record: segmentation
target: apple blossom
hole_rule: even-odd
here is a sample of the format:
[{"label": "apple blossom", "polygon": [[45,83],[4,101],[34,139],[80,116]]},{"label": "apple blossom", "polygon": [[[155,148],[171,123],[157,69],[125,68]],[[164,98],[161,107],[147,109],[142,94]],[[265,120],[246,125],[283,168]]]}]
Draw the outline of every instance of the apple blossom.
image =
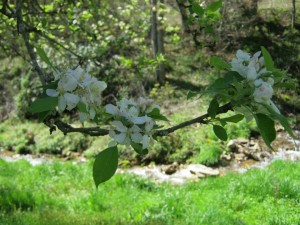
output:
[{"label": "apple blossom", "polygon": [[250,54],[241,50],[237,50],[236,56],[231,62],[232,71],[235,71],[245,78],[250,81],[253,81],[258,78],[263,74],[268,73],[268,72],[264,66],[264,58],[260,57],[261,53],[260,51],[256,52],[251,58]]},{"label": "apple blossom", "polygon": [[129,100],[124,98],[115,105],[110,104],[106,105],[106,112],[112,116],[116,120],[112,123],[112,127],[109,133],[111,137],[115,139],[115,143],[121,144],[130,145],[131,141],[135,143],[141,144],[143,149],[147,149],[153,133],[153,128],[156,123],[149,115],[155,108],[159,108],[158,106],[153,104],[153,100],[150,99],[140,98],[136,102],[131,99]]},{"label": "apple blossom", "polygon": [[84,103],[86,112],[80,112],[79,117],[81,122],[90,119],[94,119],[96,114],[102,103],[101,98],[101,93],[105,90],[107,86],[105,82],[97,80],[96,78],[92,77],[87,73],[79,66],[74,70],[68,69],[65,74],[61,73],[55,77],[58,82],[56,89],[47,89],[46,94],[51,97],[58,97],[58,107],[59,111],[70,110],[74,109],[79,103]]}]

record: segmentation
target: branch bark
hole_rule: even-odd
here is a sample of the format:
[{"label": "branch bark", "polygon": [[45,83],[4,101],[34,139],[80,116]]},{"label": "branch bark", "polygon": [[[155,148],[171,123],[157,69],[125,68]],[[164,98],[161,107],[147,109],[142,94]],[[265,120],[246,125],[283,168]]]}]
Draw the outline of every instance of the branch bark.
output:
[{"label": "branch bark", "polygon": [[[74,133],[74,132],[86,134],[92,136],[104,136],[108,134],[110,130],[100,128],[100,127],[78,128],[73,127],[70,125],[66,123],[59,120],[55,120],[55,121],[51,123],[51,119],[50,119],[44,123],[50,128],[50,132],[52,133],[56,128],[65,134],[65,135],[69,133]],[[162,136],[166,136],[174,132],[179,129],[198,123],[203,124],[207,124],[206,120],[210,117],[207,113],[200,116],[190,120],[184,122],[169,128],[161,130],[156,131],[153,136],[155,137]],[[219,108],[219,110],[218,114],[222,114],[232,110],[232,106],[229,102]]]},{"label": "branch bark", "polygon": [[[172,133],[177,130],[197,123],[203,124],[207,124],[206,119],[210,117],[207,113],[198,117],[184,122],[172,127],[163,130],[159,130],[153,135],[156,136],[166,136],[171,133]],[[222,114],[232,110],[232,105],[229,103],[227,103],[219,108],[219,113],[217,114]]]}]

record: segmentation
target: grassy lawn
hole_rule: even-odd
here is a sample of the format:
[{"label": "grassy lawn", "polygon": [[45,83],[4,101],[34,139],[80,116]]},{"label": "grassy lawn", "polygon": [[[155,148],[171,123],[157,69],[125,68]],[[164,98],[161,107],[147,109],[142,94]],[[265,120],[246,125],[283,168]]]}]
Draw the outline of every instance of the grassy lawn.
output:
[{"label": "grassy lawn", "polygon": [[102,185],[96,190],[92,182],[91,169],[91,163],[79,164],[72,164],[72,162],[45,164],[34,167],[24,161],[20,161],[13,163],[8,163],[0,160],[0,224],[31,224],[144,224],[259,224],[300,224],[300,162],[295,163],[281,161],[277,161],[264,170],[251,170],[244,174],[229,174],[223,177],[210,178],[181,186],[173,186],[166,184],[156,184],[150,181],[135,176],[118,174],[110,181]]}]

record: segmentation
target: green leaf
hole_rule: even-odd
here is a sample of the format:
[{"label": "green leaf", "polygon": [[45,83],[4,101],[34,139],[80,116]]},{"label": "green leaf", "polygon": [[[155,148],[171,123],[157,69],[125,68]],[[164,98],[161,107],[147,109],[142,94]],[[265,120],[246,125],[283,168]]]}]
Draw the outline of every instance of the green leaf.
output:
[{"label": "green leaf", "polygon": [[207,112],[208,114],[211,118],[215,118],[218,113],[219,109],[219,104],[217,100],[216,99],[212,99],[212,100],[209,105]]},{"label": "green leaf", "polygon": [[208,34],[212,34],[214,31],[213,27],[209,25],[207,25],[204,29],[205,33]]},{"label": "green leaf", "polygon": [[262,137],[267,146],[271,148],[271,142],[275,140],[276,136],[275,124],[273,120],[266,115],[264,114],[259,113],[254,115],[255,120]]},{"label": "green leaf", "polygon": [[52,89],[56,89],[58,85],[58,80],[56,81],[54,81],[42,86],[39,86],[43,88],[43,90]]},{"label": "green leaf", "polygon": [[40,98],[35,100],[31,105],[28,110],[31,113],[36,113],[48,111],[55,110],[55,109],[58,104],[58,97],[47,97],[43,98]]},{"label": "green leaf", "polygon": [[80,112],[88,113],[86,106],[83,102],[79,102],[77,105],[77,109],[78,108]]},{"label": "green leaf", "polygon": [[52,110],[48,111],[40,112],[38,115],[38,120],[39,122],[43,122],[47,117],[49,115],[52,113]]},{"label": "green leaf", "polygon": [[210,61],[210,65],[216,68],[217,69],[221,70],[224,69],[228,70],[231,69],[231,65],[226,62],[221,58],[216,56],[212,56]]},{"label": "green leaf", "polygon": [[222,7],[222,0],[220,0],[215,2],[214,2],[209,5],[208,4],[207,10],[212,11],[216,11]]},{"label": "green leaf", "polygon": [[187,99],[190,99],[200,94],[198,93],[194,93],[196,92],[189,91],[187,95]]},{"label": "green leaf", "polygon": [[274,68],[274,63],[270,54],[263,46],[261,46],[261,50],[265,61],[265,65],[267,70],[272,71]]},{"label": "green leaf", "polygon": [[243,80],[246,79],[242,77],[238,72],[234,71],[228,71],[224,76],[224,80],[226,84],[233,84],[234,82],[238,82]]},{"label": "green leaf", "polygon": [[222,90],[228,88],[228,84],[226,83],[225,82],[224,78],[218,78],[218,79],[214,81],[214,83],[209,86],[208,89],[209,90],[215,90],[213,91]]},{"label": "green leaf", "polygon": [[280,122],[280,123],[288,133],[291,137],[295,139],[295,136],[293,131],[290,125],[289,124],[288,120],[282,115],[275,112],[271,107],[267,107],[268,110],[273,117]]},{"label": "green leaf", "polygon": [[296,83],[277,83],[275,86],[279,88],[285,88],[293,90],[296,90]]},{"label": "green leaf", "polygon": [[153,127],[153,129],[160,129],[164,127],[163,125],[159,125],[155,124]]},{"label": "green leaf", "polygon": [[148,149],[144,149],[142,148],[142,144],[137,143],[133,142],[131,142],[131,145],[135,151],[139,154],[144,155],[148,154]]},{"label": "green leaf", "polygon": [[213,130],[215,134],[220,140],[227,141],[228,138],[226,130],[221,126],[217,125],[213,125]]},{"label": "green leaf", "polygon": [[204,15],[204,10],[200,5],[200,4],[195,2],[195,3],[192,4],[192,11],[201,17]]},{"label": "green leaf", "polygon": [[227,124],[227,122],[220,118],[217,118],[221,124],[221,126],[225,127]]},{"label": "green leaf", "polygon": [[239,114],[234,115],[229,117],[223,118],[221,119],[227,122],[237,123],[242,120],[243,120],[244,116],[245,115]]},{"label": "green leaf", "polygon": [[39,47],[36,48],[37,53],[44,62],[50,66],[53,67],[50,61],[50,60],[43,49]]},{"label": "green leaf", "polygon": [[96,157],[96,159],[93,165],[93,177],[96,187],[100,184],[110,179],[115,173],[117,169],[118,165],[118,150],[117,146],[115,146],[106,149],[100,152]]},{"label": "green leaf", "polygon": [[148,115],[150,117],[157,120],[169,121],[166,117],[160,114],[160,110],[158,108],[154,108]]}]

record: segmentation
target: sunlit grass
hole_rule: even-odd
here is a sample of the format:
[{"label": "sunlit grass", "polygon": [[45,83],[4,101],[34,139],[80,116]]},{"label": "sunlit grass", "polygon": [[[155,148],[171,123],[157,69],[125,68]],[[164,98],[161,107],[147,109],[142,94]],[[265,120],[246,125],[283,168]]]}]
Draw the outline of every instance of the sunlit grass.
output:
[{"label": "sunlit grass", "polygon": [[181,186],[172,186],[168,184],[156,184],[151,181],[130,175],[118,174],[109,181],[99,186],[98,191],[94,186],[91,174],[91,163],[82,164],[62,163],[58,162],[49,164],[45,164],[34,167],[23,161],[12,163],[0,162],[0,224],[260,224],[300,224],[300,163],[278,161],[264,170],[251,170],[244,174],[230,174],[226,176],[217,178],[210,178]]}]

